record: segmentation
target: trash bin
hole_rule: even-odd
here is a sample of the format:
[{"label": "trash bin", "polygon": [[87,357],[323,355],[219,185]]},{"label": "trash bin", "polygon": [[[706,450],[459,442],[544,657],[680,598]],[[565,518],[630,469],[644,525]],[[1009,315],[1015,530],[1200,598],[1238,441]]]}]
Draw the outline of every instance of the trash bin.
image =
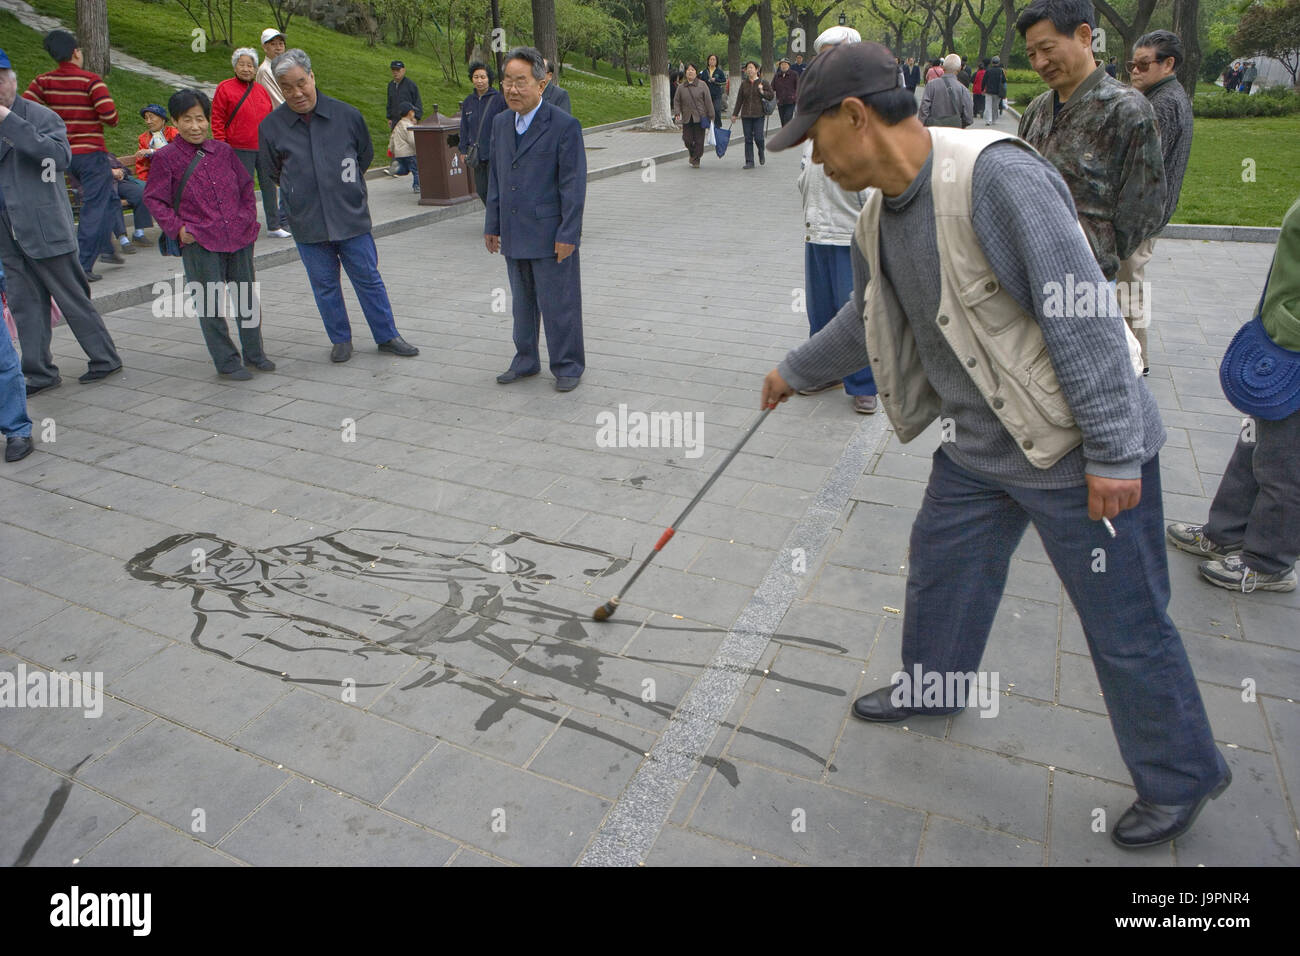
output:
[{"label": "trash bin", "polygon": [[436,103],[429,116],[412,126],[421,183],[419,204],[445,206],[474,200],[473,182],[458,148],[459,138],[459,116],[449,117],[438,114]]}]

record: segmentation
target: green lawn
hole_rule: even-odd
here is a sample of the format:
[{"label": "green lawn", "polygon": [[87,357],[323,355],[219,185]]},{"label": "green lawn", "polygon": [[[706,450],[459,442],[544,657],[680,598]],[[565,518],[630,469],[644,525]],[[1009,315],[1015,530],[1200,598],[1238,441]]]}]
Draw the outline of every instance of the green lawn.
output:
[{"label": "green lawn", "polygon": [[[171,87],[142,75],[125,71],[116,71],[110,78],[110,89],[118,106],[121,118],[118,127],[106,129],[109,150],[116,154],[122,155],[135,152],[138,147],[137,136],[146,129],[138,114],[139,108],[149,103],[160,103],[165,106],[167,99],[173,91]],[[11,14],[0,10],[0,42],[13,63],[19,78],[19,92],[25,89],[35,75],[48,71],[55,65],[43,48],[41,34],[25,27]]]},{"label": "green lawn", "polygon": [[[399,58],[407,64],[407,74],[418,83],[427,114],[436,103],[443,114],[454,114],[471,88],[463,73],[459,85],[446,81],[432,53],[382,44],[368,48],[364,39],[341,35],[298,15],[291,21],[288,32],[289,45],[303,48],[311,57],[320,90],[357,107],[364,116],[376,146],[376,162],[383,162],[388,136],[384,113],[389,61]],[[111,42],[117,48],[162,68],[214,82],[231,77],[230,48],[209,41],[205,53],[192,50],[194,23],[177,3],[156,3],[145,0],[114,0],[108,5]],[[575,115],[586,127],[649,113],[649,88],[632,88],[588,78],[581,84],[576,77],[567,83]],[[240,0],[235,5],[236,46],[259,47],[260,30],[273,23],[264,1]],[[75,21],[75,0],[30,0],[32,6],[43,14],[57,17],[71,28]],[[117,69],[108,79],[120,106],[137,109],[135,91],[123,78],[131,74]],[[36,51],[41,56],[40,71],[50,62],[37,41]],[[4,29],[6,50],[11,31]]]},{"label": "green lawn", "polygon": [[[1278,227],[1287,208],[1300,196],[1300,167],[1295,160],[1300,154],[1300,124],[1295,116],[1242,119],[1195,119],[1191,156],[1173,221],[1177,223],[1206,223]],[[1253,160],[1254,182],[1243,182],[1243,160]]]}]

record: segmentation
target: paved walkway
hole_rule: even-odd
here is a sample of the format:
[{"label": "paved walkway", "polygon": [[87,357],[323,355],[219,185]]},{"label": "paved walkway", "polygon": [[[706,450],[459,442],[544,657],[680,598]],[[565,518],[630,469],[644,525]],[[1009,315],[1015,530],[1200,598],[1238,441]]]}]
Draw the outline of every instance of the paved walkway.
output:
[{"label": "paved walkway", "polygon": [[[97,720],[74,708],[8,710],[0,721],[0,862],[61,865],[160,864],[947,864],[1296,865],[1300,663],[1299,594],[1234,595],[1199,582],[1191,556],[1170,553],[1173,607],[1235,782],[1178,844],[1124,854],[1091,827],[1100,807],[1109,827],[1134,797],[1110,730],[1076,618],[1033,535],[1019,548],[984,666],[1001,674],[1000,712],[872,727],[848,717],[853,696],[886,682],[898,665],[908,534],[937,434],[900,446],[883,417],[855,416],[842,393],[795,399],[772,414],[608,623],[591,620],[755,417],[761,376],[807,333],[791,302],[803,283],[795,154],[742,173],[740,157],[657,164],[653,183],[632,172],[590,184],[582,256],[589,370],[577,392],[557,395],[545,374],[505,389],[492,381],[511,356],[504,262],[483,251],[478,217],[465,215],[383,237],[378,248],[402,332],[423,354],[404,360],[374,352],[361,325],[352,362],[333,366],[301,264],[261,268],[267,348],[280,370],[243,384],[218,381],[192,321],[154,318],[147,302],[107,315],[127,370],[93,387],[74,383],[83,359],[65,329],[53,341],[68,384],[31,400],[36,428],[57,430],[27,461],[0,469],[0,673],[47,668],[102,673],[107,693]],[[1228,338],[1254,304],[1272,251],[1266,245],[1160,241],[1150,271],[1156,315],[1151,379],[1170,433],[1162,458],[1168,518],[1202,520],[1241,419],[1220,396],[1214,366]],[[627,410],[703,416],[701,455],[686,447],[602,447],[598,415]]]}]

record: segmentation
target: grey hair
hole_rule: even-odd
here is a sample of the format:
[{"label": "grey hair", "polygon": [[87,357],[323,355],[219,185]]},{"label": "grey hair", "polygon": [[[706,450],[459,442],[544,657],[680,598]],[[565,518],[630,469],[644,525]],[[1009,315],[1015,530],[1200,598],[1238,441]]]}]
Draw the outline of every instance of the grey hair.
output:
[{"label": "grey hair", "polygon": [[286,51],[274,59],[272,63],[272,73],[277,80],[283,77],[288,71],[296,66],[302,68],[305,72],[310,73],[312,68],[310,58],[302,49],[294,48]]},{"label": "grey hair", "polygon": [[258,65],[259,61],[258,55],[256,51],[249,47],[237,48],[233,53],[231,58],[232,68],[237,67],[238,62],[241,57],[247,56],[251,58],[255,67]]},{"label": "grey hair", "polygon": [[533,79],[540,81],[544,79],[546,74],[546,64],[545,59],[539,50],[533,47],[515,47],[506,54],[503,63],[518,59],[531,63]]}]

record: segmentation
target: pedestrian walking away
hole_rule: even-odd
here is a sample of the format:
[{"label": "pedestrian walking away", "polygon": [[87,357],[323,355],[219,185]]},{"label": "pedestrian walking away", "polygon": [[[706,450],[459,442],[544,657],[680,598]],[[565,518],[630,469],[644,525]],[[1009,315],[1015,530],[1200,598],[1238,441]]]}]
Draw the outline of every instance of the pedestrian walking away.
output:
[{"label": "pedestrian walking away", "polygon": [[[1168,616],[1169,587],[1158,452],[1166,437],[1155,400],[1133,362],[1123,318],[1108,302],[1103,315],[1063,316],[1047,304],[1050,287],[1070,276],[1101,285],[1105,281],[1078,223],[1074,202],[1055,167],[1007,133],[923,127],[914,97],[900,84],[892,53],[877,43],[836,45],[818,56],[803,77],[794,121],[773,136],[773,149],[786,149],[812,136],[815,161],[846,191],[875,186],[854,229],[852,298],[822,330],[791,352],[763,382],[763,407],[785,401],[799,388],[849,374],[869,362],[897,439],[908,443],[941,418],[953,439],[939,444],[910,542],[900,675],[932,672],[946,690],[937,702],[897,680],[856,700],[852,714],[868,722],[893,722],[960,711],[978,673],[1014,552],[1028,526],[1033,523],[1081,621],[1115,737],[1139,799],[1110,826],[1111,839],[1125,849],[1166,842],[1187,832],[1206,803],[1227,788],[1232,775],[1218,748],[1179,633]],[[1091,572],[1098,547],[1107,555],[1106,575]],[[1116,539],[1100,522],[1113,521]]]},{"label": "pedestrian walking away", "polygon": [[[154,156],[151,176],[144,197],[165,235],[179,242],[187,289],[197,289],[174,314],[196,313],[205,342],[217,372],[232,380],[250,380],[246,365],[270,372],[276,368],[263,351],[261,313],[253,263],[253,245],[259,230],[252,177],[230,144],[211,138],[211,105],[203,92],[185,88],[173,94],[167,105],[180,136]],[[236,349],[228,331],[227,318],[235,319],[241,346]]]},{"label": "pedestrian walking away", "polygon": [[318,91],[308,55],[295,47],[276,59],[274,72],[286,99],[259,127],[260,149],[287,204],[292,232],[331,344],[330,361],[345,362],[352,356],[352,332],[340,284],[340,265],[347,273],[379,350],[406,357],[419,354],[397,331],[387,290],[378,268],[377,250],[372,235],[365,174],[373,158],[373,143],[359,110]]}]

